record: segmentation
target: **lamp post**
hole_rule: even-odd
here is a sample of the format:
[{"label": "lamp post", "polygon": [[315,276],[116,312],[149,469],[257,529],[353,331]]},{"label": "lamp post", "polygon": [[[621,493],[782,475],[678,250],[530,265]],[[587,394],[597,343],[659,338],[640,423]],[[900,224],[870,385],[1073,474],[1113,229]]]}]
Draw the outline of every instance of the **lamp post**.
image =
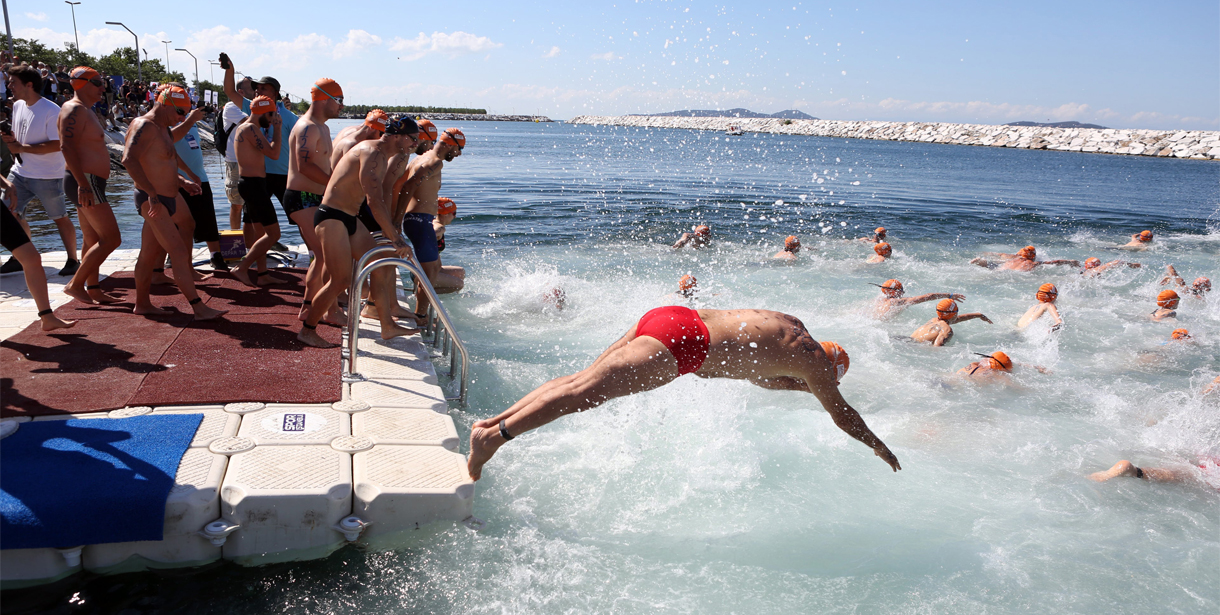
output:
[{"label": "lamp post", "polygon": [[185,49],[181,48],[177,48],[174,50],[185,52],[193,58],[195,63],[195,85],[197,89],[199,82],[198,75],[198,70],[197,59],[192,53]]},{"label": "lamp post", "polygon": [[74,10],[75,6],[81,4],[81,2],[73,2],[65,0],[65,3],[69,4],[72,12],[73,23],[74,27],[74,34],[76,45],[76,49],[79,54],[80,52],[79,37],[75,20]]},{"label": "lamp post", "polygon": [[214,78],[214,67],[220,64],[216,61],[209,60],[209,65],[210,83],[215,83]]},{"label": "lamp post", "polygon": [[172,41],[160,41],[165,44],[166,62],[165,67],[165,71],[168,77],[169,69],[169,65],[168,44],[173,42]]},{"label": "lamp post", "polygon": [[137,35],[121,22],[104,22],[108,25],[119,25],[125,29],[135,37],[136,45],[137,64],[138,76],[138,80],[142,81],[142,65],[139,59],[139,52],[140,48]]},{"label": "lamp post", "polygon": [[8,16],[7,5],[7,0],[0,0],[0,4],[2,4],[8,44],[9,56],[15,59],[15,55],[12,34]]}]

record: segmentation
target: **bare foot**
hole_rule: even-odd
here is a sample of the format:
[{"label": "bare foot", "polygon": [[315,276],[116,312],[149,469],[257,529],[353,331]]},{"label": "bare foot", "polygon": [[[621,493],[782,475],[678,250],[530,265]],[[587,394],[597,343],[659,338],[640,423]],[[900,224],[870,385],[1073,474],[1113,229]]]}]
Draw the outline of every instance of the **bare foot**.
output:
[{"label": "bare foot", "polygon": [[473,426],[470,439],[470,452],[468,460],[468,472],[472,480],[476,481],[480,479],[482,467],[493,457],[498,448],[506,442],[499,433],[498,425],[492,426],[481,426],[484,421],[479,421]]},{"label": "bare foot", "polygon": [[123,298],[107,294],[107,293],[99,289],[92,289],[87,291],[92,300],[100,304],[114,304],[124,302]]},{"label": "bare foot", "polygon": [[84,289],[83,284],[80,288],[75,288],[70,285],[68,285],[63,288],[62,292],[70,297],[82,303],[90,305],[94,304],[95,302],[90,295],[89,292]]},{"label": "bare foot", "polygon": [[333,348],[339,345],[331,343],[322,338],[315,330],[303,326],[297,337],[298,341],[310,346],[320,348]]},{"label": "bare foot", "polygon": [[347,325],[347,316],[344,311],[336,307],[327,313],[321,321],[325,323],[341,327]]},{"label": "bare foot", "polygon": [[1137,468],[1133,464],[1126,460],[1121,460],[1108,470],[1091,474],[1088,478],[1098,482],[1103,482],[1117,477],[1124,476],[1133,477],[1137,476]]},{"label": "bare foot", "polygon": [[379,319],[379,315],[376,307],[371,305],[366,304],[363,308],[360,314],[361,318],[375,320]]},{"label": "bare foot", "polygon": [[139,315],[156,315],[160,316],[173,314],[168,310],[157,307],[149,303],[145,305],[138,304],[133,308],[133,313]]},{"label": "bare foot", "polygon": [[192,275],[193,282],[200,282],[208,279],[212,277],[212,273],[206,274],[202,273],[192,267],[190,270]]},{"label": "bare foot", "polygon": [[40,318],[41,322],[41,327],[43,331],[47,331],[70,328],[76,324],[75,321],[65,321],[60,319],[53,314],[48,314]]},{"label": "bare foot", "polygon": [[237,279],[245,285],[253,287],[259,286],[253,282],[249,276],[249,270],[245,267],[238,266],[231,269],[230,273]]},{"label": "bare foot", "polygon": [[162,272],[154,272],[152,276],[151,283],[155,285],[174,284],[175,282],[172,278],[166,275]]},{"label": "bare foot", "polygon": [[415,320],[415,316],[414,313],[405,308],[400,304],[396,304],[393,311],[393,317],[400,319],[408,319]]},{"label": "bare foot", "polygon": [[205,321],[215,319],[220,317],[227,313],[230,310],[220,310],[212,308],[202,303],[200,303],[193,306],[194,312],[194,321]]},{"label": "bare foot", "polygon": [[285,284],[290,281],[286,279],[277,277],[269,274],[261,275],[258,280],[260,286],[264,286]]},{"label": "bare foot", "polygon": [[381,333],[382,340],[388,340],[397,337],[416,334],[420,332],[420,329],[416,328],[405,328],[395,323],[393,326],[388,328],[383,325]]}]

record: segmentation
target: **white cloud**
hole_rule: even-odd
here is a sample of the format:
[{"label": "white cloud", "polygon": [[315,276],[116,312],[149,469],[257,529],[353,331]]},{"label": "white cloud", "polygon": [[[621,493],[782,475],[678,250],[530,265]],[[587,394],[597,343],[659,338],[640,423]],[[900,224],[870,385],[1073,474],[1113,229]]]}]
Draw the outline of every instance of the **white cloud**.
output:
[{"label": "white cloud", "polygon": [[553,46],[550,50],[544,53],[542,57],[547,58],[553,58],[559,56],[561,49],[557,46]]},{"label": "white cloud", "polygon": [[383,43],[380,37],[363,30],[350,30],[345,40],[334,47],[333,57],[337,59],[352,56],[357,54],[367,49],[380,46]]},{"label": "white cloud", "polygon": [[594,54],[590,56],[590,59],[596,60],[611,61],[619,59],[622,59],[621,56],[617,56],[612,52],[606,52],[601,54]]},{"label": "white cloud", "polygon": [[36,21],[43,22],[47,21],[48,17],[46,13],[41,12],[37,13],[27,12],[23,14],[28,18]]},{"label": "white cloud", "polygon": [[[135,43],[131,34],[123,30],[99,29],[79,32],[81,50],[92,55],[107,55],[119,47],[131,47]],[[75,40],[72,32],[59,32],[45,28],[20,28],[14,31],[14,36],[20,38],[35,39],[50,47],[58,49],[66,49],[66,44]]]},{"label": "white cloud", "polygon": [[429,36],[421,32],[418,36],[412,39],[395,38],[390,45],[391,51],[405,52],[398,59],[410,61],[416,60],[433,53],[446,55],[453,57],[474,53],[486,52],[503,46],[484,36],[480,36],[460,31],[456,31],[452,33],[436,32]]}]

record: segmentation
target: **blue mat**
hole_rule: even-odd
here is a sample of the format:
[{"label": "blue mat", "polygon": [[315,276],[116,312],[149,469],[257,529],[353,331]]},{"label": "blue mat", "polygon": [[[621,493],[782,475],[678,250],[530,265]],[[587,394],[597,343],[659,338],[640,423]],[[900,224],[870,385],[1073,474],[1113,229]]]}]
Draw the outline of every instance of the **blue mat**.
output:
[{"label": "blue mat", "polygon": [[122,419],[82,419],[22,423],[16,433],[0,441],[0,549],[56,547],[63,548],[81,545],[162,539],[166,504],[180,462],[202,420],[203,414],[151,415]]}]

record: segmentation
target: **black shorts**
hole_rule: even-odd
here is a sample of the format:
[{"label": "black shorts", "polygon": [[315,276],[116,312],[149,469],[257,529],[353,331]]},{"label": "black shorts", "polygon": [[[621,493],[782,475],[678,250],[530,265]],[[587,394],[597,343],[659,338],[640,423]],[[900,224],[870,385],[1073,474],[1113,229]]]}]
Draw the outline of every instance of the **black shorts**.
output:
[{"label": "black shorts", "polygon": [[286,190],[283,205],[284,209],[288,216],[290,223],[295,223],[291,217],[296,212],[321,205],[322,196],[314,193],[295,190]]},{"label": "black shorts", "polygon": [[287,174],[279,174],[267,173],[265,178],[266,182],[268,195],[273,196],[279,201],[282,208],[285,204],[286,193],[287,187]]},{"label": "black shorts", "polygon": [[[165,206],[171,216],[176,213],[176,196],[159,195],[158,199],[161,204]],[[135,194],[135,202],[138,212],[143,215],[142,211],[143,206],[149,199],[147,193],[137,188]]]},{"label": "black shorts", "polygon": [[[94,175],[86,173],[86,177],[92,191],[93,199],[95,203],[108,203],[106,195],[107,179],[98,177]],[[79,185],[76,181],[73,173],[66,173],[64,180],[64,190],[67,201],[79,209],[78,196]]]},{"label": "black shorts", "polygon": [[193,234],[194,242],[212,242],[219,241],[219,234],[212,191],[209,182],[201,182],[201,193],[197,195],[190,195],[183,189],[178,190],[184,199],[190,211],[195,222],[195,228]]},{"label": "black shorts", "polygon": [[268,192],[266,179],[261,177],[249,177],[243,176],[239,178],[238,189],[239,193],[245,202],[244,206],[245,210],[243,220],[265,226],[278,225],[278,218]]},{"label": "black shorts", "polygon": [[364,223],[367,229],[372,233],[382,232],[382,227],[378,224],[366,200],[366,201],[362,202],[358,217],[360,221]]},{"label": "black shorts", "polygon": [[11,252],[31,241],[29,237],[20,223],[7,206],[0,204],[0,239],[0,245]]},{"label": "black shorts", "polygon": [[314,223],[315,227],[327,220],[338,220],[344,224],[349,236],[354,235],[357,230],[359,220],[357,217],[347,213],[337,208],[332,208],[325,205],[321,205],[316,210],[314,218]]}]

